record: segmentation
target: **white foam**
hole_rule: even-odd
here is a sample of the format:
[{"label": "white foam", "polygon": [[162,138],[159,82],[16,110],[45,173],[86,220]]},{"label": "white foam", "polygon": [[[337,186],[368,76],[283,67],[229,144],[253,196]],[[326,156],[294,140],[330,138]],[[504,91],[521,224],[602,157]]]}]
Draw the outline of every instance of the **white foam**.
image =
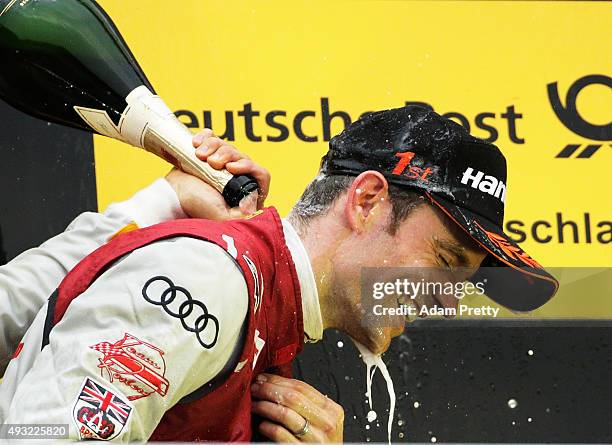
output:
[{"label": "white foam", "polygon": [[353,340],[360,353],[363,360],[366,366],[367,379],[366,384],[366,397],[367,397],[370,410],[368,413],[368,421],[370,422],[374,420],[377,416],[376,412],[372,410],[372,395],[371,390],[373,377],[375,373],[376,369],[380,369],[382,375],[386,382],[387,388],[389,395],[390,405],[388,423],[388,441],[391,445],[391,438],[394,414],[396,398],[393,383],[391,377],[385,364],[380,355],[374,354],[363,345],[358,342]]}]

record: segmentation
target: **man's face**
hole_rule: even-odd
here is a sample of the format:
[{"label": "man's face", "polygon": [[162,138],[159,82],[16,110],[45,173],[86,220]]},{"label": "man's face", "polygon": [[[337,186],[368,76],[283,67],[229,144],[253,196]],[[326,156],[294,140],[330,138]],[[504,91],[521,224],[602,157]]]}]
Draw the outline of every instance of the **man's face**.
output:
[{"label": "man's face", "polygon": [[[461,268],[461,273],[454,273],[448,280],[463,281],[473,274],[485,257],[485,252],[458,227],[439,210],[425,203],[415,208],[393,233],[388,229],[391,218],[391,204],[384,198],[376,210],[377,214],[366,230],[348,236],[337,251],[334,260],[332,290],[338,310],[345,310],[342,326],[337,326],[376,353],[382,353],[388,348],[392,338],[401,334],[404,329],[404,316],[397,316],[382,324],[386,327],[362,326],[362,313],[360,281],[362,267],[391,268],[435,268],[446,269],[442,274],[448,278],[448,269]],[[458,307],[458,299],[451,295],[419,295],[412,301],[418,310],[423,305],[430,307],[435,305],[449,308]],[[381,276],[387,282],[392,278],[381,271]]]}]

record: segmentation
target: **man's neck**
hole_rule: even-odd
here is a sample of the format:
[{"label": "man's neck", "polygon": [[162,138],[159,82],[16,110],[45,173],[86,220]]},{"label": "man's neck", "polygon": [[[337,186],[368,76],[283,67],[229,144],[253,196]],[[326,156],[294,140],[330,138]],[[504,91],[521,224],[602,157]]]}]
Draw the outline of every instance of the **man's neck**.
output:
[{"label": "man's neck", "polygon": [[342,231],[340,227],[333,227],[333,219],[324,215],[312,218],[306,223],[293,213],[290,213],[287,218],[298,234],[309,257],[315,279],[322,316],[324,329],[336,326],[334,314],[336,313],[330,300],[333,271],[333,256],[342,240]]}]

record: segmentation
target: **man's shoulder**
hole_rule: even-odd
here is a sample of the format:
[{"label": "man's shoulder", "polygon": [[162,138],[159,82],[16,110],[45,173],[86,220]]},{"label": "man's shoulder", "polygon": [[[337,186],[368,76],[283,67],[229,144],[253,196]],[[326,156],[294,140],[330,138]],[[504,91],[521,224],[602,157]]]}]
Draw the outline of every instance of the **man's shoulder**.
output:
[{"label": "man's shoulder", "polygon": [[172,265],[178,268],[190,270],[199,269],[200,271],[207,270],[218,270],[222,268],[226,268],[230,270],[240,271],[239,265],[233,260],[231,253],[219,243],[207,239],[195,238],[191,236],[179,235],[173,237],[160,239],[144,246],[134,251],[132,255],[148,263],[154,258],[159,264]]},{"label": "man's shoulder", "polygon": [[214,243],[190,237],[180,236],[154,242],[134,251],[123,260],[117,267],[141,287],[153,291],[168,287],[190,295],[188,299],[203,301],[218,313],[227,312],[223,306],[227,305],[245,313],[248,303],[248,291],[245,279],[240,266],[224,248]]}]

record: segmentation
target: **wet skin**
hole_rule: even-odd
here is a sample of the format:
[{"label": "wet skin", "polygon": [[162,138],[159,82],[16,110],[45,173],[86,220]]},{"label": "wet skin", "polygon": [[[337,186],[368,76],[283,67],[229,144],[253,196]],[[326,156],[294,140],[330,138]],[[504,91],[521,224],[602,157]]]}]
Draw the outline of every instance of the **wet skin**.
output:
[{"label": "wet skin", "polygon": [[[363,344],[374,353],[379,354],[387,350],[393,337],[400,335],[404,329],[404,317],[399,315],[382,327],[362,326],[362,309],[360,301],[360,276],[362,267],[402,267],[439,268],[451,271],[461,267],[461,273],[453,273],[452,281],[463,281],[475,272],[485,256],[485,252],[439,210],[428,204],[425,198],[393,232],[390,228],[392,220],[392,207],[389,201],[387,181],[379,172],[367,171],[357,177],[346,193],[337,198],[326,213],[313,219],[306,227],[299,227],[294,218],[289,217],[297,226],[303,242],[310,257],[317,284],[325,328],[337,328]],[[417,307],[438,305],[448,308],[458,306],[458,300],[452,295],[420,296],[413,301]]]}]

